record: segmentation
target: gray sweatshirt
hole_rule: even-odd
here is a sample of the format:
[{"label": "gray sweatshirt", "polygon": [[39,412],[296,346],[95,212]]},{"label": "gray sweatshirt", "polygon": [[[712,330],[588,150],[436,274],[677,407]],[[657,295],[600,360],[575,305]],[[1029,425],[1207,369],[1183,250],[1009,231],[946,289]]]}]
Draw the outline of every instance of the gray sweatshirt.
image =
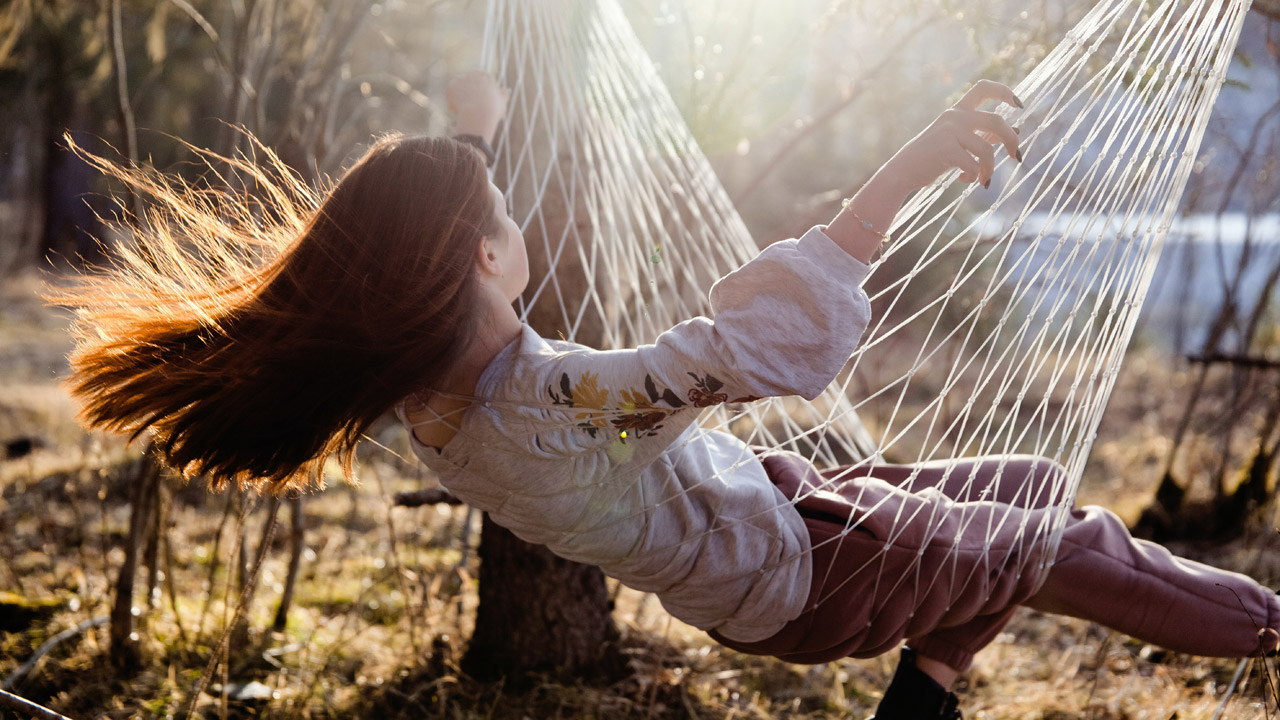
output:
[{"label": "gray sweatshirt", "polygon": [[652,345],[603,352],[573,343],[543,339],[529,327],[493,359],[478,381],[475,403],[462,414],[459,433],[439,451],[413,440],[415,452],[451,492],[527,542],[544,545],[564,558],[597,566],[631,588],[656,594],[670,614],[692,625],[745,643],[767,638],[803,611],[812,576],[807,528],[790,501],[773,486],[753,451],[736,436],[698,426],[699,408],[772,396],[799,395],[811,400],[823,391],[849,359],[869,321],[870,305],[860,286],[869,268],[843,251],[817,227],[798,239],[777,242],[715,284],[710,293],[712,317],[694,317],[661,334]]}]

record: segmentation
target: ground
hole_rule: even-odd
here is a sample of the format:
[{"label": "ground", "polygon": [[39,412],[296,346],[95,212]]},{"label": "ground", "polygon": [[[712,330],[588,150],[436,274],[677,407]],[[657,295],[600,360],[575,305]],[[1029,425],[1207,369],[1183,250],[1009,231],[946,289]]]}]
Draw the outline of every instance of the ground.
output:
[{"label": "ground", "polygon": [[[633,673],[613,686],[592,688],[547,681],[522,688],[476,683],[457,669],[474,611],[474,553],[463,556],[466,509],[457,507],[396,508],[392,494],[431,482],[405,455],[402,439],[389,427],[362,456],[359,487],[335,477],[326,491],[306,496],[306,548],[297,590],[284,632],[269,631],[287,572],[287,512],[272,540],[249,616],[249,629],[194,706],[206,717],[684,718],[863,718],[871,713],[894,665],[891,657],[804,667],[731,653],[665,614],[653,597],[615,587],[616,613]],[[0,440],[31,440],[31,452],[18,443],[0,468],[0,678],[9,678],[52,634],[108,612],[128,526],[127,488],[137,470],[138,447],[81,431],[58,378],[65,372],[69,317],[37,301],[38,276],[7,280],[0,291]],[[145,573],[140,573],[136,612],[144,665],[128,673],[112,668],[105,626],[89,630],[53,648],[12,690],[75,718],[181,717],[238,598],[232,566],[241,537],[249,559],[259,548],[268,503],[260,498],[209,494],[201,487],[172,480],[170,525],[159,548],[157,586],[147,603]],[[962,707],[967,718],[1213,718],[1226,701],[1224,718],[1276,717],[1274,690],[1266,690],[1261,661],[1244,663],[1244,675],[1227,700],[1239,662],[1172,655],[1087,623],[1022,610],[961,679]],[[1116,391],[1080,493],[1081,501],[1108,505],[1131,520],[1150,497],[1176,402],[1153,398],[1143,387],[1180,388],[1186,374],[1140,354]],[[1226,545],[1179,547],[1177,551],[1275,583],[1280,577],[1274,505],[1264,509],[1244,537]],[[264,697],[236,701],[226,698],[252,681]]]}]

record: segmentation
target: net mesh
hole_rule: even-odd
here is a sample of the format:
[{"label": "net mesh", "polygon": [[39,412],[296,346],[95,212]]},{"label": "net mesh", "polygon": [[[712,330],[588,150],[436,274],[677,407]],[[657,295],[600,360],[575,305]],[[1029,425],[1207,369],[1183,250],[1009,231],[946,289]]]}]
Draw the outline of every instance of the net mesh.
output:
[{"label": "net mesh", "polygon": [[[793,397],[714,406],[701,415],[701,428],[729,431],[749,444],[794,451],[827,472],[806,494],[839,488],[852,477],[878,474],[917,494],[930,485],[955,500],[1001,500],[995,510],[957,518],[927,517],[928,505],[892,504],[890,524],[902,532],[953,533],[986,548],[984,567],[1042,573],[1058,541],[1067,514],[1025,510],[1069,508],[1114,379],[1249,5],[1238,0],[1102,0],[1015,89],[1025,109],[999,109],[1020,132],[1025,164],[998,157],[994,187],[978,201],[953,172],[915,195],[893,222],[891,247],[874,264],[863,286],[872,302],[873,321],[843,373],[812,403]],[[483,55],[511,96],[494,176],[529,244],[532,281],[519,309],[539,333],[603,349],[635,347],[691,316],[711,314],[706,295],[712,283],[758,253],[753,241],[615,1],[490,0]],[[937,567],[875,581],[929,587],[949,571]],[[889,506],[869,497],[844,522],[849,533]],[[1066,471],[1032,473],[1010,458],[1019,453],[1050,458]]]}]

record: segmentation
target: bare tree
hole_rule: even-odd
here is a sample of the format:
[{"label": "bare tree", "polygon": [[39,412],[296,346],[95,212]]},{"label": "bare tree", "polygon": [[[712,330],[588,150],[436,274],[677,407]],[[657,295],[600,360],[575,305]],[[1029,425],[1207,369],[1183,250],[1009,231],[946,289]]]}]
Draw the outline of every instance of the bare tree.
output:
[{"label": "bare tree", "polygon": [[[1232,536],[1244,530],[1246,515],[1266,498],[1277,449],[1275,435],[1280,414],[1276,363],[1267,357],[1275,342],[1263,331],[1268,311],[1274,308],[1276,283],[1280,280],[1280,255],[1265,251],[1271,244],[1258,234],[1254,217],[1280,207],[1280,186],[1275,157],[1280,148],[1280,100],[1258,113],[1242,143],[1221,138],[1217,144],[1222,153],[1234,155],[1234,162],[1215,173],[1206,173],[1190,187],[1188,207],[1193,211],[1202,204],[1213,203],[1212,213],[1220,219],[1234,211],[1246,214],[1243,237],[1214,238],[1214,262],[1221,276],[1221,297],[1197,352],[1187,356],[1195,374],[1172,437],[1152,503],[1144,511],[1135,529],[1157,539],[1193,536]],[[1186,501],[1193,479],[1177,479],[1174,469],[1193,436],[1210,433],[1216,437],[1219,459],[1210,481],[1212,493],[1207,504]],[[1280,70],[1280,54],[1272,37],[1280,27],[1280,21],[1265,18],[1266,56],[1260,59]],[[1192,286],[1199,254],[1189,249],[1183,271],[1189,274],[1179,286],[1184,296]],[[1229,391],[1207,397],[1215,382]],[[1195,304],[1184,298],[1178,302],[1184,312]],[[1207,428],[1202,409],[1211,400]],[[1185,314],[1179,318],[1179,328],[1187,325]],[[1239,254],[1229,263],[1230,251]],[[1259,288],[1250,297],[1249,287]]]}]

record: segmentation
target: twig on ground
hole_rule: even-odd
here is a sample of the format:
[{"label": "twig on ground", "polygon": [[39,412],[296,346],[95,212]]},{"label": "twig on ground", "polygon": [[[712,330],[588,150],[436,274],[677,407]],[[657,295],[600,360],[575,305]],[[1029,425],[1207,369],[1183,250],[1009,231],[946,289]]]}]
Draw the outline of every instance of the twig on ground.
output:
[{"label": "twig on ground", "polygon": [[1222,717],[1229,702],[1233,696],[1240,679],[1244,672],[1250,659],[1248,658],[1241,659],[1218,708],[1213,716],[1212,720],[1218,720]]},{"label": "twig on ground", "polygon": [[28,661],[16,669],[0,686],[0,690],[8,691],[14,688],[36,665],[41,658],[60,644],[79,635],[89,629],[106,624],[111,620],[108,616],[101,616],[84,621],[73,627],[61,631],[42,644]]},{"label": "twig on ground", "polygon": [[0,704],[16,711],[31,715],[39,720],[72,720],[65,716],[4,690],[0,690]]}]

